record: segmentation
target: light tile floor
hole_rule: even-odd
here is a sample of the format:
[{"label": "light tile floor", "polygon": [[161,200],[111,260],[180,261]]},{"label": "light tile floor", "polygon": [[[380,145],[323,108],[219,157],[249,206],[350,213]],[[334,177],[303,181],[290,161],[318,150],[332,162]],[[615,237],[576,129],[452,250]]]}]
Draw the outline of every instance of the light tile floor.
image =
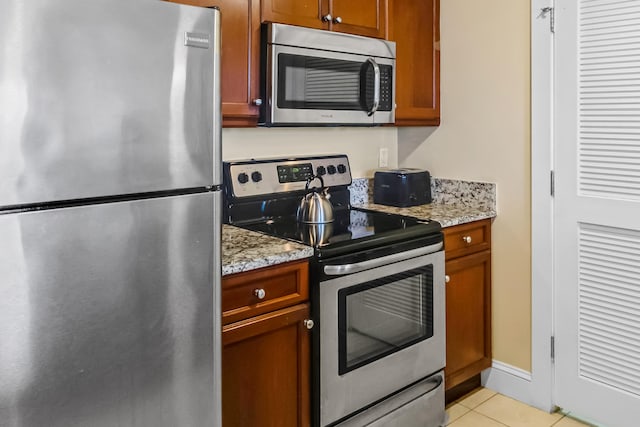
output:
[{"label": "light tile floor", "polygon": [[581,422],[559,413],[550,414],[485,388],[479,388],[447,406],[447,412],[449,416],[449,426],[454,427],[565,427],[577,427],[590,425]]}]

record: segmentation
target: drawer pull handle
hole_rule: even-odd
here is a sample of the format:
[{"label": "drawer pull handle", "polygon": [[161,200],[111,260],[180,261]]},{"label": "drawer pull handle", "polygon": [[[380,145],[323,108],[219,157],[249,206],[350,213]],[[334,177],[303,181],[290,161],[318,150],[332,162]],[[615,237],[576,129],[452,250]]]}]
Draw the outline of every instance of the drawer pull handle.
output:
[{"label": "drawer pull handle", "polygon": [[445,275],[445,283],[449,283],[450,281],[450,277],[449,275]]},{"label": "drawer pull handle", "polygon": [[465,243],[469,244],[473,241],[472,240],[471,236],[463,236],[462,239]]},{"label": "drawer pull handle", "polygon": [[305,319],[303,322],[305,327],[310,330],[311,329],[314,327],[314,321],[311,319]]},{"label": "drawer pull handle", "polygon": [[254,291],[254,295],[259,299],[261,300],[265,298],[266,294],[265,290],[263,289],[255,289]]},{"label": "drawer pull handle", "polygon": [[324,16],[323,15],[322,20],[324,22],[329,22],[333,20],[333,18],[331,14],[328,14]]}]

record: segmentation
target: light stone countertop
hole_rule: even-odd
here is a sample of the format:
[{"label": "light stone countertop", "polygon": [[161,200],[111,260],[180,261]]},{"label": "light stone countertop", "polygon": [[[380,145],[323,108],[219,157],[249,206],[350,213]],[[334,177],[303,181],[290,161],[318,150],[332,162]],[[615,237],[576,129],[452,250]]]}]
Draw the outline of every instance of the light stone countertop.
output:
[{"label": "light stone countertop", "polygon": [[444,227],[448,227],[475,221],[495,217],[497,213],[493,209],[480,205],[468,205],[452,203],[435,203],[405,208],[401,208],[369,203],[358,204],[356,207],[383,212],[403,215],[425,220],[433,220],[437,221]]},{"label": "light stone countertop", "polygon": [[414,217],[420,219],[437,221],[444,227],[448,227],[489,218],[497,217],[496,204],[496,185],[492,183],[465,181],[442,178],[431,178],[433,201],[429,204],[405,208],[392,207],[373,203],[373,179],[354,179],[351,188],[352,206],[377,211]]},{"label": "light stone countertop", "polygon": [[[496,217],[496,184],[433,178],[432,183],[433,203],[406,208],[399,208],[372,203],[372,184],[370,179],[355,179],[351,187],[351,204],[355,207],[437,221],[444,227],[448,227],[489,218]],[[313,256],[315,250],[308,246],[229,225],[223,223],[222,238],[222,274],[227,275],[306,258]]]},{"label": "light stone countertop", "polygon": [[222,276],[252,270],[263,267],[311,257],[314,253],[313,248],[304,245],[229,225],[223,223],[222,232]]}]

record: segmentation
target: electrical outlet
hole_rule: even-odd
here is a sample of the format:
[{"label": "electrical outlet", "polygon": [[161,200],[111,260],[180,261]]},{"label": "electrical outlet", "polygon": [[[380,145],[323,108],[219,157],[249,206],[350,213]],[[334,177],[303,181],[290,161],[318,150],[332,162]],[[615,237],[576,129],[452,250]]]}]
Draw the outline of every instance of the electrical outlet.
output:
[{"label": "electrical outlet", "polygon": [[379,167],[388,167],[388,148],[380,148],[379,151]]}]

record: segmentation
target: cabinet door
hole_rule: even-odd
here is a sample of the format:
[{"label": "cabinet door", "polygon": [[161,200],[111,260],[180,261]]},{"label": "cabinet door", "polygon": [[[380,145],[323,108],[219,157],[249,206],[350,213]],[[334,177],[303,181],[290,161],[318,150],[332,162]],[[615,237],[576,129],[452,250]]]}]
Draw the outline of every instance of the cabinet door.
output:
[{"label": "cabinet door", "polygon": [[396,68],[396,126],[440,125],[440,65],[439,0],[397,0],[392,2],[390,14],[390,39],[396,42],[397,53]]},{"label": "cabinet door", "polygon": [[311,28],[324,29],[328,29],[328,24],[322,21],[322,17],[328,13],[327,0],[262,0],[261,11],[261,18],[262,22],[274,22],[301,26]]},{"label": "cabinet door", "polygon": [[304,320],[310,317],[309,304],[301,304],[224,326],[222,334],[222,414],[224,427],[289,427],[308,426],[310,422],[310,399],[309,392],[310,358],[309,339],[310,331],[304,326]]},{"label": "cabinet door", "polygon": [[446,290],[446,366],[445,370],[446,388],[449,389],[479,373],[484,369],[491,366],[491,297],[490,290],[491,282],[490,251],[484,251],[478,253],[447,261],[445,270],[449,279]]},{"label": "cabinet door", "polygon": [[222,38],[221,71],[222,77],[222,111],[224,127],[256,126],[259,114],[259,109],[255,102],[259,95],[259,53],[260,31],[259,0],[167,0],[172,2],[205,7],[218,6],[221,12]]},{"label": "cabinet door", "polygon": [[259,114],[259,108],[256,104],[259,94],[260,29],[259,0],[215,0],[214,3],[221,9],[222,29],[222,110],[224,127],[256,126]]},{"label": "cabinet door", "polygon": [[387,0],[328,0],[330,4],[329,10],[333,20],[331,24],[331,30],[336,31],[372,37],[385,38],[387,29]]}]

